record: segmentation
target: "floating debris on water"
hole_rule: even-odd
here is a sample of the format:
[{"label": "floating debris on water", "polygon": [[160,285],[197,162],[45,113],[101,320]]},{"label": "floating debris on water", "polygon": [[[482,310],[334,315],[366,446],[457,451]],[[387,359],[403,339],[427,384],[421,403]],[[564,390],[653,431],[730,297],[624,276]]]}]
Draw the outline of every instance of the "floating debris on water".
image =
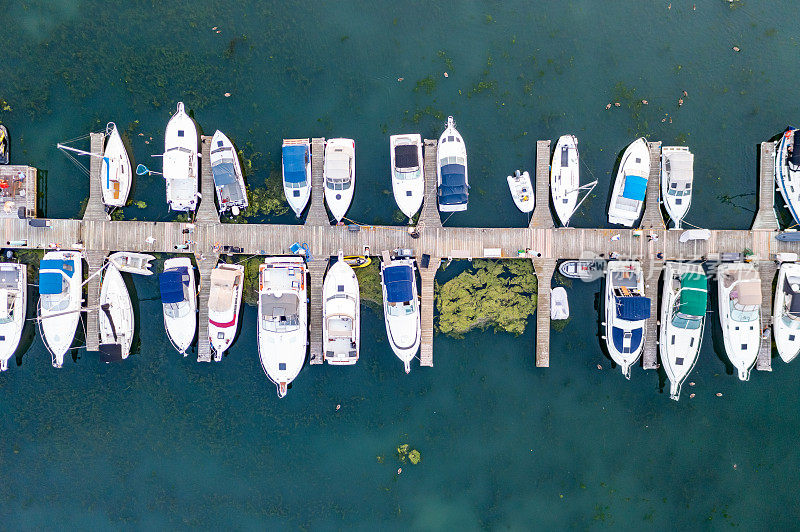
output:
[{"label": "floating debris on water", "polygon": [[739,52],[741,51],[739,47],[737,46],[733,46],[733,48],[732,48],[734,52]]},{"label": "floating debris on water", "polygon": [[231,96],[231,93],[227,92],[224,95],[226,98]]},{"label": "floating debris on water", "polygon": [[693,381],[688,384],[691,386],[695,386],[695,381],[694,383]]},{"label": "floating debris on water", "polygon": [[649,101],[644,99],[640,101],[644,105],[648,105]]},{"label": "floating debris on water", "polygon": [[615,102],[614,105],[616,107],[620,107],[621,105],[621,103],[619,102]]},{"label": "floating debris on water", "polygon": [[691,393],[689,396],[690,398],[694,398],[696,394],[695,393]]},{"label": "floating debris on water", "polygon": [[341,405],[339,404],[337,404],[335,410],[338,411],[341,409]]},{"label": "floating debris on water", "polygon": [[602,370],[603,368],[604,367],[600,364],[597,364],[597,368],[598,370]]},{"label": "floating debris on water", "polygon": [[450,77],[449,76],[448,72],[444,72],[443,75],[446,78]]},{"label": "floating debris on water", "polygon": [[720,392],[717,392],[715,395],[718,397],[722,397],[724,395]]}]

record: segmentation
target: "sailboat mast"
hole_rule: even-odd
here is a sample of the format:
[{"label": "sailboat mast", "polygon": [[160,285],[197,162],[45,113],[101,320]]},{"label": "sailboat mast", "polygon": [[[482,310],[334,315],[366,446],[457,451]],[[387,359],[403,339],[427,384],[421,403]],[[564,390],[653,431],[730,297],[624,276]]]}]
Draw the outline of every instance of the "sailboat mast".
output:
[{"label": "sailboat mast", "polygon": [[59,149],[73,152],[81,155],[85,155],[97,157],[102,159],[103,155],[82,150],[68,146],[59,143],[57,146]]}]

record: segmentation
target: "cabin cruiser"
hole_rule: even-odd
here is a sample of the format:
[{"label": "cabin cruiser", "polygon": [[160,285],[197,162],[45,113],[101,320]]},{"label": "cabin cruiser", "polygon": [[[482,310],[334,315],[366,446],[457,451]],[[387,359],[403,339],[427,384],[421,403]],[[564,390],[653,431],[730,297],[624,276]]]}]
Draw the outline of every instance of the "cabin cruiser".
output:
[{"label": "cabin cruiser", "polygon": [[270,380],[276,384],[278,396],[283,398],[286,394],[288,387],[298,375],[304,365],[307,349],[308,323],[307,272],[303,257],[269,257],[259,266],[258,305],[258,345],[261,364],[264,371]]},{"label": "cabin cruiser", "polygon": [[644,138],[639,138],[627,147],[621,159],[613,189],[608,213],[609,223],[632,227],[641,214],[644,203],[650,171],[650,158],[648,145]]},{"label": "cabin cruiser", "polygon": [[0,164],[5,165],[9,164],[9,146],[8,131],[4,125],[0,124]]},{"label": "cabin cruiser", "polygon": [[284,139],[282,146],[282,174],[284,194],[290,206],[298,218],[301,216],[310,198],[312,187],[312,177],[310,143],[309,138],[303,139]]},{"label": "cabin cruiser", "polygon": [[177,111],[168,122],[165,134],[165,151],[163,155],[163,176],[166,182],[166,197],[170,210],[192,212],[197,208],[198,192],[198,136],[195,123],[185,112],[183,102],[178,102]]},{"label": "cabin cruiser", "polygon": [[737,370],[739,379],[743,381],[749,380],[750,373],[756,362],[761,342],[761,317],[760,313],[762,298],[760,276],[752,263],[728,263],[717,267],[718,283],[718,296],[720,320],[726,353],[730,361]]},{"label": "cabin cruiser", "polygon": [[666,262],[664,270],[663,290],[661,304],[660,333],[659,345],[662,365],[670,381],[670,398],[677,401],[680,395],[682,384],[693,369],[698,358],[702,341],[707,303],[707,278],[701,265],[688,263]]},{"label": "cabin cruiser", "polygon": [[164,263],[164,270],[159,276],[159,282],[163,312],[164,323],[168,338],[174,347],[185,357],[194,339],[197,326],[197,291],[194,268],[189,257],[168,258]]},{"label": "cabin cruiser", "polygon": [[531,183],[530,174],[526,171],[522,172],[516,170],[514,176],[507,176],[507,181],[512,198],[517,208],[524,213],[529,213],[533,211],[535,205],[534,198],[534,191]]},{"label": "cabin cruiser", "polygon": [[651,308],[650,299],[644,296],[644,280],[641,266],[638,261],[612,261],[608,264],[605,281],[605,339],[609,354],[614,361],[620,365],[622,374],[630,380],[631,367],[639,358],[643,350],[646,320],[650,317]]},{"label": "cabin cruiser", "polygon": [[337,262],[332,265],[326,274],[323,286],[323,346],[324,360],[333,365],[353,365],[358,361],[360,346],[360,300],[359,285],[354,271],[340,256]]},{"label": "cabin cruiser", "polygon": [[791,362],[800,353],[800,264],[794,263],[784,263],[780,266],[775,293],[773,316],[773,328],[774,338],[778,353],[782,360],[787,363]]},{"label": "cabin cruiser", "polygon": [[694,155],[690,152],[688,147],[676,146],[664,146],[661,152],[661,198],[666,211],[673,223],[675,228],[679,228],[690,207],[693,188],[693,163]]},{"label": "cabin cruiser", "polygon": [[381,279],[385,324],[389,343],[396,356],[403,362],[406,374],[410,373],[412,361],[419,350],[421,338],[421,327],[420,306],[417,287],[414,263],[412,258],[398,258],[388,261],[384,260],[381,264]]},{"label": "cabin cruiser", "polygon": [[27,269],[24,264],[10,263],[0,263],[0,371],[6,371],[8,367],[8,362],[13,356],[20,342],[22,330],[24,326],[27,306]]},{"label": "cabin cruiser", "polygon": [[129,356],[134,332],[134,316],[132,303],[122,275],[113,262],[109,261],[103,274],[100,296],[99,325],[101,360],[107,362],[123,360]]},{"label": "cabin cruiser", "polygon": [[551,292],[551,320],[565,320],[569,318],[569,306],[567,293],[564,287],[560,286],[559,287],[553,288]]},{"label": "cabin cruiser", "polygon": [[209,299],[209,337],[211,345],[215,353],[215,360],[219,361],[225,351],[229,348],[236,336],[243,290],[244,274],[244,265],[220,263],[212,270]]},{"label": "cabin cruiser", "polygon": [[421,207],[424,196],[424,186],[423,163],[422,140],[420,134],[406,134],[390,136],[390,152],[393,194],[399,209],[408,217],[410,222]]},{"label": "cabin cruiser", "polygon": [[439,138],[437,152],[437,174],[439,211],[444,212],[458,212],[467,210],[469,189],[466,148],[463,139],[454,126],[453,117],[449,115],[446,128]]},{"label": "cabin cruiser", "polygon": [[232,143],[225,134],[218,130],[213,135],[210,148],[210,163],[217,199],[220,216],[229,210],[233,216],[238,216],[240,212],[246,210],[249,204],[242,170],[238,155]]},{"label": "cabin cruiser", "polygon": [[107,126],[107,140],[101,163],[101,169],[100,178],[103,203],[109,207],[122,207],[126,204],[132,184],[132,171],[129,157],[115,123],[111,122]]},{"label": "cabin cruiser", "polygon": [[338,224],[344,217],[350,206],[353,198],[355,181],[355,150],[354,139],[335,138],[327,141],[325,145],[325,153],[323,169],[323,175],[325,187],[325,201]]},{"label": "cabin cruiser", "polygon": [[38,320],[44,342],[51,354],[52,365],[57,368],[63,367],[64,356],[72,343],[80,317],[82,298],[82,257],[78,251],[50,251],[45,254],[39,265],[39,291]]},{"label": "cabin cruiser", "polygon": [[795,224],[800,224],[800,130],[790,126],[784,133],[778,145],[775,160],[775,180],[788,209],[791,213]]}]

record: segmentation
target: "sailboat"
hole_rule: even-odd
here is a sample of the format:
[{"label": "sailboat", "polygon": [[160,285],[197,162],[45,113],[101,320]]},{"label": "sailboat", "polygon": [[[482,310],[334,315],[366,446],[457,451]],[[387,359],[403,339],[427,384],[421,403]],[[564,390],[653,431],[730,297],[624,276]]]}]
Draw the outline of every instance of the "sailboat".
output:
[{"label": "sailboat", "polygon": [[[597,184],[596,180],[580,186],[580,177],[578,141],[574,135],[563,135],[559,139],[555,147],[552,159],[550,175],[550,185],[552,202],[558,218],[563,226],[568,226],[571,217]],[[584,197],[579,199],[580,191],[585,191]]]},{"label": "sailboat", "polygon": [[236,264],[219,263],[212,271],[209,299],[209,325],[208,332],[211,345],[215,353],[215,360],[219,361],[225,351],[229,348],[236,336],[243,290],[244,274],[244,266]]},{"label": "sailboat", "polygon": [[694,155],[690,152],[688,147],[678,146],[664,146],[661,152],[661,198],[666,211],[673,223],[675,228],[679,228],[690,207],[693,189],[693,163]]},{"label": "sailboat", "polygon": [[44,343],[51,354],[52,365],[57,368],[63,367],[64,356],[72,343],[80,317],[82,298],[82,257],[78,251],[50,251],[45,254],[39,265],[39,288],[38,321]]},{"label": "sailboat", "polygon": [[718,283],[718,305],[725,350],[730,361],[737,370],[739,379],[743,381],[749,380],[750,373],[756,362],[761,342],[761,309],[762,297],[759,273],[751,263],[720,264],[717,269]]},{"label": "sailboat", "polygon": [[783,134],[778,145],[775,160],[775,180],[788,209],[792,215],[795,224],[800,224],[800,130],[790,126]]},{"label": "sailboat", "polygon": [[194,268],[189,257],[168,258],[164,263],[164,270],[159,277],[160,292],[163,310],[164,325],[169,339],[173,346],[184,356],[194,340],[197,326],[197,289]]},{"label": "sailboat", "polygon": [[424,194],[423,156],[421,134],[405,134],[403,135],[391,135],[390,141],[391,179],[394,198],[398,207],[411,221],[422,205]]},{"label": "sailboat", "polygon": [[359,285],[354,271],[344,260],[340,253],[338,261],[331,266],[325,277],[323,285],[323,346],[324,360],[333,365],[353,365],[358,361],[360,345],[360,300]]},{"label": "sailboat", "polygon": [[282,147],[282,173],[284,194],[290,206],[298,218],[302,215],[310,198],[312,187],[312,164],[309,138],[303,139],[284,139]]},{"label": "sailboat", "polygon": [[531,183],[530,174],[526,171],[522,172],[516,170],[514,176],[507,176],[507,181],[512,198],[517,208],[524,213],[529,213],[533,211],[535,204],[534,190]]},{"label": "sailboat", "polygon": [[421,327],[420,306],[413,258],[397,258],[393,260],[381,262],[381,279],[385,324],[389,343],[396,356],[403,362],[406,374],[410,373],[412,361],[419,350],[421,338]]},{"label": "sailboat", "polygon": [[238,216],[239,212],[247,209],[249,204],[240,161],[232,143],[225,134],[218,130],[213,134],[210,150],[210,160],[212,175],[216,192],[219,214],[221,215],[228,211],[234,216]]},{"label": "sailboat", "polygon": [[27,306],[27,270],[25,264],[9,263],[0,263],[0,371],[6,371],[8,367],[8,362],[13,356],[20,342],[22,330],[24,326]]},{"label": "sailboat", "polygon": [[109,262],[103,274],[100,296],[99,325],[101,360],[107,362],[123,360],[129,356],[134,332],[134,319],[133,308],[127,288],[120,272],[116,267],[113,262]]},{"label": "sailboat", "polygon": [[795,359],[800,351],[800,264],[787,262],[780,265],[775,293],[773,315],[773,329],[775,342],[779,356],[784,362],[788,363]]},{"label": "sailboat", "polygon": [[289,386],[300,372],[305,362],[307,348],[308,326],[307,268],[303,257],[268,257],[259,267],[258,338],[259,356],[263,370],[270,380],[276,384],[278,396],[282,398],[286,395]]},{"label": "sailboat", "polygon": [[647,143],[644,138],[639,138],[627,147],[620,162],[614,185],[608,212],[609,223],[632,227],[641,214],[644,203],[650,171],[650,157]]},{"label": "sailboat", "polygon": [[644,296],[644,282],[641,264],[637,261],[612,261],[607,265],[605,284],[605,320],[603,324],[605,328],[604,337],[610,357],[619,365],[626,379],[630,379],[631,367],[639,358],[643,350],[646,320],[650,317],[651,307],[650,299]]},{"label": "sailboat", "polygon": [[453,117],[449,115],[446,128],[439,138],[437,154],[438,203],[440,212],[453,212],[466,211],[468,206],[469,185],[467,163],[467,154],[464,141],[454,124]]},{"label": "sailboat", "polygon": [[163,156],[163,176],[166,182],[166,199],[171,210],[192,212],[196,209],[198,200],[198,135],[196,126],[193,120],[186,114],[183,102],[178,102],[176,111],[167,124],[165,134],[165,150]]},{"label": "sailboat", "polygon": [[345,215],[351,204],[353,198],[355,181],[355,145],[353,139],[336,138],[327,140],[325,147],[325,153],[323,170],[324,186],[324,195],[327,205],[336,221],[340,222]]}]

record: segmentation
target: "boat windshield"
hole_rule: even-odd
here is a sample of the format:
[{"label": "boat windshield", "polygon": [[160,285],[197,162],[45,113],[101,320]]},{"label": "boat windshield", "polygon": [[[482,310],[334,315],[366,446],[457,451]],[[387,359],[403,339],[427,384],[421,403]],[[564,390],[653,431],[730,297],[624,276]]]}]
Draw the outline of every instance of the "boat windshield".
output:
[{"label": "boat windshield", "polygon": [[181,318],[185,316],[189,313],[190,307],[188,301],[183,301],[175,303],[165,303],[163,306],[165,315],[170,318]]},{"label": "boat windshield", "polygon": [[303,180],[299,182],[290,182],[286,181],[285,183],[285,187],[291,189],[299,189],[303,188],[307,186],[307,181]]},{"label": "boat windshield", "polygon": [[700,327],[702,321],[700,317],[690,315],[679,312],[674,312],[672,320],[672,325],[680,329],[688,329],[692,330],[696,329]]},{"label": "boat windshield", "polygon": [[70,300],[69,294],[41,294],[40,296],[41,306],[44,311],[51,312],[58,312],[67,310]]},{"label": "boat windshield", "polygon": [[730,299],[730,313],[732,321],[741,322],[749,322],[757,320],[759,316],[759,309],[758,305],[742,305],[737,303],[735,299]]},{"label": "boat windshield", "polygon": [[783,324],[790,329],[795,330],[800,330],[800,317],[787,314],[782,317]]},{"label": "boat windshield", "polygon": [[389,316],[405,316],[410,315],[414,313],[414,306],[409,302],[397,303],[393,303],[389,302],[387,306],[387,311]]}]

